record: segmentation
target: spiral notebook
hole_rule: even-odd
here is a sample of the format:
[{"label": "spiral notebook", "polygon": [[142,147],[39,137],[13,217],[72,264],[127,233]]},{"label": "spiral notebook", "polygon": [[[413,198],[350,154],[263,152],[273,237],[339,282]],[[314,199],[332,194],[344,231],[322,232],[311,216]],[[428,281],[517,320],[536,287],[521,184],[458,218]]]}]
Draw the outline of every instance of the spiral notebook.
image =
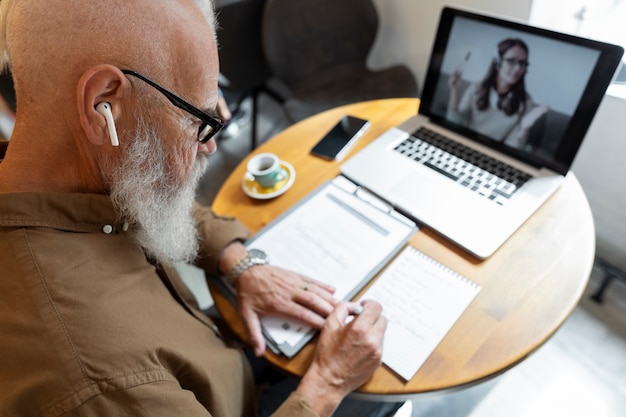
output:
[{"label": "spiral notebook", "polygon": [[410,380],[423,364],[452,327],[480,290],[480,286],[412,247],[407,246],[393,261],[360,299],[376,300],[382,304],[384,316],[388,318],[388,326],[385,335],[383,351],[383,362],[405,380]]}]

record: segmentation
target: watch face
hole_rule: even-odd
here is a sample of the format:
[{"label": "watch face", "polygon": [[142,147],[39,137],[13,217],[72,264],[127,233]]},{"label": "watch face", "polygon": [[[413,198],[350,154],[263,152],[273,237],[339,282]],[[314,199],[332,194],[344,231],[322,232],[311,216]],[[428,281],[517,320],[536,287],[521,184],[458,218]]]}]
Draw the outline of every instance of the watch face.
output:
[{"label": "watch face", "polygon": [[267,261],[267,256],[265,252],[261,250],[257,249],[251,249],[248,251],[250,258],[252,258],[260,260]]}]

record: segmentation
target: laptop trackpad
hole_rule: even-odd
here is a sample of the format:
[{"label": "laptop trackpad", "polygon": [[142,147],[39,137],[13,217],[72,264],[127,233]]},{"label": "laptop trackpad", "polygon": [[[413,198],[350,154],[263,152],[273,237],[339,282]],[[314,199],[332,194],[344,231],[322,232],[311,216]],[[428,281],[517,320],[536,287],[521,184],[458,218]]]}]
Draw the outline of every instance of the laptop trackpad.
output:
[{"label": "laptop trackpad", "polygon": [[392,186],[392,192],[399,207],[418,216],[422,213],[440,210],[445,208],[449,209],[454,202],[454,195],[453,188],[457,188],[457,192],[459,185],[440,175],[431,171],[428,168],[422,167],[419,177],[413,172],[406,175]]},{"label": "laptop trackpad", "polygon": [[[495,225],[502,220],[503,211],[501,207],[471,191],[436,173],[426,171],[424,177],[418,178],[414,175],[406,175],[392,187],[391,193],[396,196],[397,207],[409,214],[419,221],[434,229],[463,247],[476,254],[480,253],[475,246],[476,239],[489,246],[492,239],[503,240],[500,235],[509,228],[501,228]],[[495,227],[485,227],[489,224]]]}]

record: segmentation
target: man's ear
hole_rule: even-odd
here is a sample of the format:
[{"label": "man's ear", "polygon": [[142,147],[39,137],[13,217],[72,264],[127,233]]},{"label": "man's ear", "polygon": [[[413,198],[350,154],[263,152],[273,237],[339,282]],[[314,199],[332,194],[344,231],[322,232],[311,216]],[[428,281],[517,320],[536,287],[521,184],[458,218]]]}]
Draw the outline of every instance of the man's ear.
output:
[{"label": "man's ear", "polygon": [[[115,121],[121,114],[121,105],[125,92],[124,87],[128,81],[119,68],[106,64],[90,67],[80,78],[77,87],[77,107],[80,123],[87,139],[94,145],[102,145],[108,143],[115,143],[117,138],[112,135],[115,131]],[[102,111],[103,107],[102,103],[108,103],[107,113]]]}]

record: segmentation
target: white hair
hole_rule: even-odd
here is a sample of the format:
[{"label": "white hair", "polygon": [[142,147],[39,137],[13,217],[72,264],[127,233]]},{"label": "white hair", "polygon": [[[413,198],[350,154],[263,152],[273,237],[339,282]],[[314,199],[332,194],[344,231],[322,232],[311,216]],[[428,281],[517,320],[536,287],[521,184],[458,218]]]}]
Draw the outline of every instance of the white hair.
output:
[{"label": "white hair", "polygon": [[[181,186],[176,178],[172,164],[168,164],[163,144],[157,134],[158,126],[150,125],[143,117],[138,117],[136,130],[132,138],[128,136],[122,140],[128,143],[123,150],[123,155],[117,160],[106,160],[102,167],[103,175],[110,184],[112,200],[122,219],[133,225],[130,231],[135,241],[144,249],[148,256],[163,264],[171,264],[175,262],[191,262],[196,258],[198,248],[197,225],[193,219],[192,210],[197,185],[207,166],[207,156],[199,154],[188,179]],[[174,166],[181,166],[182,161],[174,161]]]},{"label": "white hair", "polygon": [[217,26],[217,22],[214,7],[214,2],[211,0],[193,0],[195,4],[199,9],[202,13],[215,34]]},{"label": "white hair", "polygon": [[0,70],[6,70],[9,66],[9,58],[7,46],[8,41],[7,40],[8,35],[7,30],[7,21],[10,11],[17,0],[2,0],[0,3]]}]

